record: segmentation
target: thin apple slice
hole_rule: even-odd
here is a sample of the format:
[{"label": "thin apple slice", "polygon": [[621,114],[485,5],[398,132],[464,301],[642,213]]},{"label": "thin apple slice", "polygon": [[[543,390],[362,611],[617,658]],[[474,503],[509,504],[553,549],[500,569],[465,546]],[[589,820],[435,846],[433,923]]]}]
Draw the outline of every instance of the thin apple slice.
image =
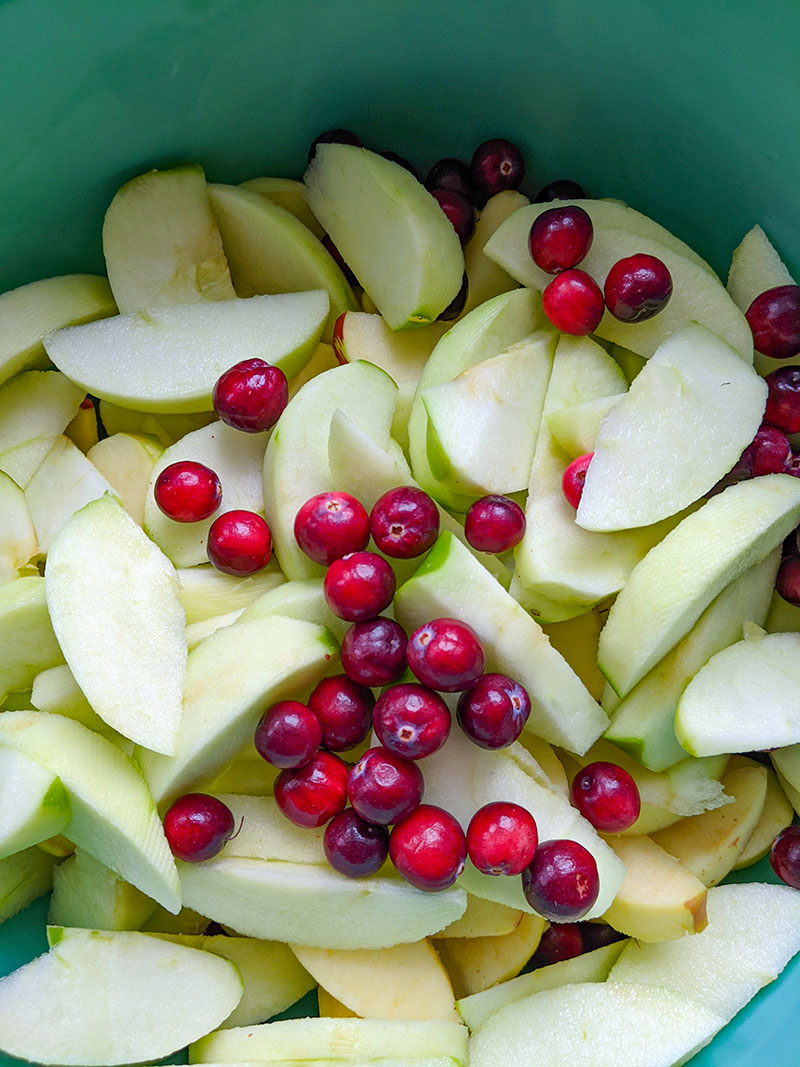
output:
[{"label": "thin apple slice", "polygon": [[302,181],[291,179],[268,177],[257,177],[241,183],[240,187],[257,193],[270,202],[275,204],[294,215],[317,237],[321,239],[326,233],[308,206],[305,187]]},{"label": "thin apple slice", "polygon": [[358,1018],[357,1013],[351,1011],[343,1004],[335,998],[322,987],[318,985],[317,994],[319,1013],[319,1017],[338,1018]]},{"label": "thin apple slice", "polygon": [[76,414],[65,429],[64,433],[85,455],[99,440],[99,430],[98,417],[93,401],[87,396],[81,403]]},{"label": "thin apple slice", "polygon": [[30,689],[36,675],[41,671],[63,662],[63,655],[54,634],[46,602],[44,577],[26,576],[0,585],[0,695],[4,699],[11,692],[21,692]]},{"label": "thin apple slice", "polygon": [[122,739],[118,732],[108,725],[90,706],[67,664],[63,663],[56,666],[40,671],[33,680],[30,699],[31,706],[37,710],[66,716],[97,732],[118,744]]},{"label": "thin apple slice", "polygon": [[325,865],[326,860],[323,848],[323,829],[300,828],[286,819],[271,796],[254,796],[214,793],[229,808],[239,830],[225,845],[219,854],[223,858],[235,857],[285,861],[295,863]]},{"label": "thin apple slice", "polygon": [[800,815],[800,743],[785,748],[775,750],[770,756],[780,783],[786,795],[798,815]]},{"label": "thin apple slice", "polygon": [[464,247],[465,266],[468,282],[467,300],[461,316],[466,314],[485,301],[517,287],[517,282],[484,253],[487,242],[505,220],[517,210],[529,204],[530,200],[516,190],[506,189],[491,197],[481,210],[472,236]]},{"label": "thin apple slice", "polygon": [[757,862],[769,853],[774,840],[781,831],[792,823],[794,815],[794,809],[785,794],[773,769],[765,768],[767,772],[767,786],[764,806],[755,828],[749,837],[733,868],[735,870],[746,868]]},{"label": "thin apple slice", "polygon": [[51,438],[63,432],[74,416],[86,392],[59,372],[32,370],[21,374],[0,386],[0,454],[35,439]]},{"label": "thin apple slice", "polygon": [[83,849],[76,848],[74,854],[68,857],[53,871],[53,887],[48,914],[48,922],[53,925],[106,930],[137,930],[150,916],[157,905],[154,901]]},{"label": "thin apple slice", "polygon": [[603,396],[584,401],[576,405],[559,409],[548,414],[546,418],[548,429],[558,445],[571,459],[593,451],[598,437],[603,419],[618,402],[623,394],[613,396]]},{"label": "thin apple slice", "polygon": [[246,607],[265,593],[283,583],[284,579],[275,562],[271,562],[267,568],[253,575],[242,578],[226,575],[209,564],[187,568],[178,568],[177,573],[180,589],[180,598],[186,614],[187,625]]},{"label": "thin apple slice", "polygon": [[31,518],[24,492],[7,474],[0,472],[0,584],[15,579],[19,576],[19,570],[27,564],[38,551],[38,542],[34,525]]},{"label": "thin apple slice", "polygon": [[[594,698],[600,701],[606,681],[597,667],[596,656],[598,642],[603,623],[600,613],[595,608],[564,621],[544,625],[543,630],[550,640],[551,644],[564,658],[581,680]],[[533,752],[534,757],[538,759],[537,753]],[[527,744],[527,736],[522,742]]]},{"label": "thin apple slice", "polygon": [[458,997],[465,997],[482,991],[517,976],[535,952],[548,923],[538,915],[523,914],[516,928],[507,934],[499,936],[437,939],[434,943],[453,984],[453,989]]},{"label": "thin apple slice", "polygon": [[42,896],[51,890],[54,866],[60,861],[57,857],[44,851],[35,845],[31,847],[0,860],[0,923],[4,922]]},{"label": "thin apple slice", "polygon": [[273,589],[266,592],[248,605],[239,617],[242,622],[247,622],[273,615],[283,615],[296,619],[304,619],[324,626],[341,642],[350,624],[333,614],[328,606],[325,598],[322,579],[304,579],[285,582]]},{"label": "thin apple slice", "polygon": [[38,437],[11,447],[0,454],[0,471],[6,474],[24,490],[28,485],[41,464],[58,439],[58,435],[43,437]]},{"label": "thin apple slice", "polygon": [[118,433],[108,437],[89,448],[87,458],[108,482],[121,501],[123,507],[139,526],[143,526],[145,506],[153,466],[163,450],[155,438],[144,435]]},{"label": "thin apple slice", "polygon": [[466,911],[463,916],[437,934],[438,939],[487,937],[507,935],[516,928],[523,913],[519,910],[468,894]]},{"label": "thin apple slice", "polygon": [[181,413],[161,412],[156,415],[119,406],[102,399],[97,406],[100,421],[109,437],[120,432],[154,437],[164,449],[186,434],[207,425],[217,417],[214,411]]},{"label": "thin apple slice", "polygon": [[0,858],[5,858],[62,832],[70,821],[71,809],[69,798],[60,779],[47,769],[14,748],[0,746]]}]

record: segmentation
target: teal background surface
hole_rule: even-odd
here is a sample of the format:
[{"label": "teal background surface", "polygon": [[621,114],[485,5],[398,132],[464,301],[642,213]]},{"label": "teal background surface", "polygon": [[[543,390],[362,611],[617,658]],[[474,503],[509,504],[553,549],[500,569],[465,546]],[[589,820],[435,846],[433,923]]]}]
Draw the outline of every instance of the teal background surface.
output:
[{"label": "teal background surface", "polygon": [[[99,234],[106,205],[121,182],[149,167],[197,159],[213,180],[237,182],[260,174],[300,177],[309,141],[330,126],[351,126],[372,148],[397,150],[424,168],[441,155],[466,156],[488,136],[505,135],[520,142],[528,161],[527,191],[557,177],[576,177],[592,195],[618,197],[659,220],[703,254],[724,275],[733,249],[752,224],[760,221],[796,275],[800,270],[800,6],[796,0],[775,0],[767,6],[744,0],[491,0],[136,0],[8,0],[0,5],[0,290],[58,273],[103,269]],[[800,965],[796,959],[778,983],[765,990],[692,1062],[695,1067],[744,1067],[764,1058],[774,1067],[800,1064],[794,1020],[800,996]],[[42,902],[0,928],[0,970],[6,972],[45,948],[42,926],[46,910]],[[765,863],[744,876],[767,877]]]}]

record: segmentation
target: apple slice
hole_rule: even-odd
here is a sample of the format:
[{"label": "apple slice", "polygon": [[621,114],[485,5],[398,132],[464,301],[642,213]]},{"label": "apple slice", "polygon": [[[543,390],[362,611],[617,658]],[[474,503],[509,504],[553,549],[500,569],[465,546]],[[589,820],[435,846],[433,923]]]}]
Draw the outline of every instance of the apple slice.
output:
[{"label": "apple slice", "polygon": [[291,179],[268,177],[257,177],[240,183],[240,187],[258,193],[265,199],[291,213],[297,218],[317,237],[321,239],[326,233],[308,206],[305,187],[302,181]]},{"label": "apple slice", "polygon": [[27,564],[38,551],[38,542],[34,525],[32,521],[23,490],[7,475],[0,472],[0,584],[17,579],[19,570]]},{"label": "apple slice", "polygon": [[93,401],[87,396],[81,403],[76,414],[65,429],[64,433],[85,455],[99,440],[99,431],[98,418]]},{"label": "apple slice", "polygon": [[0,470],[11,478],[20,488],[25,489],[43,461],[58,439],[58,435],[44,437],[38,437],[11,447],[0,454]]},{"label": "apple slice", "polygon": [[52,883],[54,866],[59,862],[57,857],[44,851],[35,845],[0,860],[0,924],[16,914],[37,899],[50,891]]},{"label": "apple slice", "polygon": [[764,805],[758,822],[734,865],[733,870],[743,869],[757,862],[768,854],[776,836],[793,821],[794,811],[781,786],[775,772],[770,768],[765,768],[767,772],[767,785]]},{"label": "apple slice", "polygon": [[518,925],[523,913],[519,910],[468,894],[466,911],[463,916],[437,934],[437,939],[458,938],[471,938],[501,936],[512,932]]},{"label": "apple slice", "polygon": [[546,418],[548,428],[552,436],[561,449],[572,459],[594,450],[603,420],[624,394],[608,396],[600,396],[569,407],[561,408],[548,414]]},{"label": "apple slice", "polygon": [[388,373],[398,385],[408,382],[417,383],[430,355],[438,342],[451,326],[450,322],[437,322],[408,331],[393,332],[381,315],[359,311],[346,311],[336,322],[333,333],[333,347],[339,362],[355,362],[362,359],[371,362]]},{"label": "apple slice", "polygon": [[462,315],[467,314],[485,301],[517,287],[517,282],[484,253],[488,241],[504,221],[516,211],[531,202],[517,190],[507,189],[492,196],[481,210],[472,236],[464,247],[465,266],[468,282],[467,300]]},{"label": "apple slice", "polygon": [[109,436],[122,432],[137,435],[145,435],[156,438],[162,448],[167,447],[186,434],[207,425],[217,417],[214,411],[179,413],[159,412],[157,416],[150,413],[124,408],[105,400],[101,400],[98,405],[98,412],[101,423]]},{"label": "apple slice", "polygon": [[11,692],[21,692],[30,689],[34,678],[40,671],[63,662],[63,655],[54,634],[46,602],[44,577],[28,576],[0,585],[0,695],[4,699]]},{"label": "apple slice", "polygon": [[70,800],[59,777],[14,748],[0,747],[0,858],[5,858],[62,832],[70,821],[71,815]]},{"label": "apple slice", "polygon": [[321,290],[151,309],[57,331],[46,336],[45,347],[54,364],[75,382],[97,397],[138,411],[178,413],[212,411],[212,389],[220,374],[239,361],[256,357],[280,367],[289,378],[300,370],[316,348],[328,310],[328,295]]},{"label": "apple slice", "polygon": [[775,750],[770,757],[781,785],[798,815],[800,815],[800,744],[796,744],[786,748]]},{"label": "apple slice", "polygon": [[283,583],[284,579],[274,561],[265,569],[250,576],[239,578],[222,573],[210,564],[188,568],[178,568],[176,572],[180,588],[180,598],[186,614],[187,625],[243,608],[268,591]]},{"label": "apple slice", "polygon": [[351,1011],[343,1004],[335,998],[322,987],[317,987],[317,994],[319,1017],[338,1018],[355,1018],[359,1017],[356,1013]]},{"label": "apple slice", "polygon": [[[562,622],[543,625],[543,630],[550,640],[552,646],[560,653],[584,684],[592,696],[599,701],[602,696],[605,680],[597,667],[596,658],[597,646],[603,623],[599,613],[595,608]],[[533,752],[534,757],[539,759],[537,753]],[[527,736],[522,742],[527,744]]]},{"label": "apple slice", "polygon": [[154,901],[84,850],[77,848],[73,854],[65,859],[53,872],[53,887],[48,914],[48,922],[53,925],[108,930],[137,930],[150,916],[157,905]]},{"label": "apple slice", "polygon": [[323,829],[300,828],[285,818],[272,797],[214,793],[229,808],[239,830],[225,845],[219,854],[223,858],[235,857],[268,860],[281,860],[293,863],[326,865],[326,860],[323,848]]},{"label": "apple slice", "polygon": [[108,437],[89,448],[87,458],[110,484],[124,508],[139,526],[143,526],[145,505],[152,469],[163,449],[155,439],[149,436],[118,433]]},{"label": "apple slice", "polygon": [[21,374],[0,386],[0,453],[35,439],[51,438],[63,432],[74,416],[86,392],[59,372],[32,370]]},{"label": "apple slice", "polygon": [[325,598],[322,579],[290,580],[265,593],[246,607],[239,618],[243,623],[273,615],[282,615],[297,619],[303,619],[323,625],[341,642],[350,624],[332,613]]},{"label": "apple slice", "polygon": [[67,664],[63,663],[56,666],[40,671],[33,680],[29,704],[36,710],[63,715],[74,720],[118,744],[124,740],[118,732],[108,725],[90,706]]},{"label": "apple slice", "polygon": [[539,915],[523,914],[516,928],[507,934],[499,936],[437,939],[434,943],[453,984],[457,997],[465,997],[482,991],[517,976],[535,952],[547,924]]}]

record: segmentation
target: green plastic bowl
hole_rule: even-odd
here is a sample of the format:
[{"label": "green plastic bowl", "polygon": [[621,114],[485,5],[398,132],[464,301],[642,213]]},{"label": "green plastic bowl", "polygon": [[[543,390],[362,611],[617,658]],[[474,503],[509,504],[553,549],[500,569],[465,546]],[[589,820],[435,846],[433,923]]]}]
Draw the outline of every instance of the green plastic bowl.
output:
[{"label": "green plastic bowl", "polygon": [[[120,183],[150,167],[197,159],[213,180],[236,182],[258,175],[301,176],[309,143],[318,132],[338,125],[355,129],[375,149],[392,149],[426,167],[441,155],[467,156],[487,136],[506,136],[519,142],[528,160],[528,190],[559,177],[577,178],[593,196],[614,196],[651,215],[697,249],[724,276],[733,249],[753,223],[761,223],[796,276],[800,269],[800,11],[797,0],[774,0],[767,8],[742,0],[715,3],[679,0],[658,4],[648,0],[378,0],[189,0],[8,0],[0,3],[2,158],[0,166],[0,290],[59,273],[103,270],[100,235],[104,210]],[[764,990],[693,1062],[694,1067],[798,1064],[800,1056],[792,1022],[800,997],[800,964],[796,958],[778,982]],[[0,971],[7,972],[44,949],[44,901],[0,927]],[[766,860],[736,880],[767,879]]]}]

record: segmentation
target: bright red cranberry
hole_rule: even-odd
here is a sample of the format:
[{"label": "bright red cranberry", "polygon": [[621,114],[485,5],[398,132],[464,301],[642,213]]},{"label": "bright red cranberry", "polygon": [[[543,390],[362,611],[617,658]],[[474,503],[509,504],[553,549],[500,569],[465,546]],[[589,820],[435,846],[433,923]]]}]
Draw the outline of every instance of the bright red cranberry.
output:
[{"label": "bright red cranberry", "polygon": [[537,827],[533,817],[525,808],[510,802],[494,802],[481,807],[473,816],[467,829],[466,838],[469,857],[478,870],[487,875],[519,875],[531,862],[535,853],[538,841]]},{"label": "bright red cranberry", "polygon": [[484,198],[488,198],[503,190],[519,188],[525,174],[525,166],[522,154],[517,146],[504,138],[493,138],[482,143],[475,149],[470,164],[470,169],[477,188]]},{"label": "bright red cranberry", "polygon": [[796,606],[800,606],[800,557],[797,553],[797,544],[795,543],[794,552],[781,560],[776,579],[776,590],[783,599]]},{"label": "bright red cranberry", "polygon": [[584,916],[596,901],[599,891],[599,876],[594,858],[584,846],[572,840],[556,839],[540,843],[531,863],[522,874],[523,891],[528,902],[541,916],[552,922],[575,920]]},{"label": "bright red cranberry", "polygon": [[220,799],[201,793],[189,793],[178,798],[166,812],[163,822],[165,836],[173,855],[186,862],[201,862],[217,855],[234,832],[234,819],[230,810]]},{"label": "bright red cranberry", "polygon": [[327,861],[334,870],[350,878],[366,877],[378,871],[388,856],[389,833],[385,827],[368,822],[360,817],[353,809],[349,808],[336,815],[328,824],[323,835],[323,847]]},{"label": "bright red cranberry", "polygon": [[416,487],[402,486],[388,491],[380,497],[373,507],[369,517],[371,535],[379,551],[392,558],[407,559],[414,558],[422,554],[432,546],[438,536],[440,520],[437,506],[428,494]]},{"label": "bright red cranberry", "polygon": [[557,179],[542,187],[533,198],[535,203],[551,202],[557,200],[565,200],[586,199],[586,193],[580,184],[570,179]]},{"label": "bright red cranberry", "polygon": [[666,266],[659,258],[641,253],[619,260],[611,268],[604,284],[604,297],[609,312],[622,322],[633,323],[644,321],[654,316],[666,306],[672,294],[672,278]]},{"label": "bright red cranberry", "polygon": [[432,166],[425,179],[425,187],[430,191],[437,189],[445,189],[455,191],[464,196],[475,205],[480,198],[469,167],[460,160],[448,157],[439,160]]},{"label": "bright red cranberry", "polygon": [[463,310],[466,303],[469,291],[469,284],[466,270],[462,277],[462,284],[457,294],[450,303],[437,317],[437,321],[451,321],[457,318]]},{"label": "bright red cranberry", "polygon": [[790,358],[800,354],[800,285],[783,285],[770,289],[756,297],[745,314],[753,334],[754,346],[756,350],[770,357],[780,359]]},{"label": "bright red cranberry", "polygon": [[639,816],[641,804],[638,788],[634,779],[627,771],[615,764],[603,761],[596,761],[585,766],[573,778],[571,789],[572,803],[595,828],[605,833],[619,833],[631,827]]},{"label": "bright red cranberry", "polygon": [[345,808],[347,793],[348,768],[342,759],[321,749],[309,762],[300,768],[282,770],[274,783],[274,798],[280,810],[291,821],[300,827],[313,828],[321,826]]},{"label": "bright red cranberry", "polygon": [[800,367],[786,365],[775,370],[766,376],[768,395],[764,417],[766,423],[789,434],[800,432]]},{"label": "bright red cranberry", "polygon": [[374,729],[382,745],[394,754],[407,759],[416,760],[431,754],[441,748],[448,736],[451,725],[450,711],[442,698],[430,689],[413,683],[403,683],[390,687],[379,698],[374,709]]},{"label": "bright red cranberry", "polygon": [[323,246],[335,262],[344,275],[347,282],[352,286],[358,284],[357,279],[354,273],[343,257],[339,250],[327,233],[322,238],[321,242]]},{"label": "bright red cranberry", "polygon": [[220,507],[222,492],[219,478],[213,470],[198,462],[185,460],[172,463],[159,474],[154,487],[154,498],[160,510],[172,520],[184,523],[198,522],[209,517]]},{"label": "bright red cranberry", "polygon": [[397,164],[410,173],[416,178],[418,178],[418,174],[415,166],[406,158],[390,150],[379,153],[382,157]]},{"label": "bright red cranberry", "polygon": [[562,490],[566,499],[571,506],[577,509],[580,502],[585,482],[586,473],[594,453],[586,453],[573,460],[566,468],[562,477]]},{"label": "bright red cranberry", "polygon": [[431,194],[437,201],[454,228],[462,245],[466,244],[475,229],[475,209],[473,203],[460,193],[449,189],[434,189]]},{"label": "bright red cranberry", "polygon": [[308,155],[308,162],[310,163],[314,156],[318,144],[336,143],[352,145],[358,147],[363,147],[363,144],[357,135],[351,131],[343,128],[336,128],[324,132],[316,137],[312,142],[309,148]]},{"label": "bright red cranberry", "polygon": [[402,877],[417,888],[426,891],[440,891],[452,885],[464,869],[467,850],[464,832],[455,818],[444,810],[432,805],[421,805],[405,819],[394,827],[390,835],[389,850],[393,864]]},{"label": "bright red cranberry", "polygon": [[785,883],[800,890],[800,824],[787,827],[778,834],[772,845],[770,853],[770,863],[777,876]]},{"label": "bright red cranberry", "polygon": [[553,923],[544,932],[530,963],[531,969],[535,969],[580,956],[584,951],[584,947],[581,926],[575,923]]},{"label": "bright red cranberry", "polygon": [[408,816],[420,803],[424,790],[423,776],[417,764],[399,757],[382,747],[375,747],[368,750],[350,771],[347,787],[350,802],[357,813],[369,822],[381,825],[389,825],[400,821]]},{"label": "bright red cranberry", "polygon": [[407,637],[401,626],[395,621],[382,616],[353,624],[344,636],[341,647],[342,667],[349,678],[363,686],[378,687],[394,681],[405,671],[406,662]]},{"label": "bright red cranberry", "polygon": [[318,494],[306,501],[298,511],[294,523],[294,536],[301,550],[315,562],[327,566],[345,555],[365,549],[369,540],[369,518],[365,508],[356,498],[344,492],[332,491]]},{"label": "bright red cranberry", "polygon": [[217,381],[213,390],[213,406],[221,420],[231,427],[250,433],[265,432],[274,426],[288,403],[288,383],[283,370],[258,358],[252,358],[240,362],[224,373]]},{"label": "bright red cranberry", "polygon": [[466,513],[464,527],[466,539],[471,546],[477,550],[494,554],[505,552],[516,546],[522,539],[526,526],[524,511],[516,502],[505,496],[496,494],[485,496],[473,502]]},{"label": "bright red cranberry", "polygon": [[534,262],[545,272],[553,274],[575,266],[585,258],[593,243],[593,226],[590,216],[581,207],[566,205],[543,211],[534,222],[529,233],[529,249]]},{"label": "bright red cranberry", "polygon": [[348,621],[362,621],[375,617],[390,604],[394,596],[396,585],[394,573],[389,563],[376,553],[363,551],[351,553],[334,561],[329,567],[323,582],[325,599],[331,611],[339,617]]},{"label": "bright red cranberry", "polygon": [[321,727],[321,744],[332,752],[346,750],[360,743],[368,735],[372,722],[372,711],[375,701],[370,689],[355,682],[345,675],[341,674],[320,680],[308,699],[309,707],[316,717]]},{"label": "bright red cranberry", "polygon": [[440,618],[431,621],[416,629],[409,639],[407,650],[408,665],[418,680],[429,688],[446,692],[457,692],[468,688],[475,683],[483,672],[485,661],[484,651],[474,631],[466,624],[450,618]]},{"label": "bright red cranberry", "polygon": [[322,741],[322,732],[319,720],[310,707],[295,700],[282,700],[271,706],[262,716],[255,733],[254,741],[256,750],[269,763],[282,769],[300,767],[308,763],[316,753]]},{"label": "bright red cranberry", "polygon": [[488,673],[479,678],[475,685],[461,695],[457,708],[458,722],[465,734],[478,746],[487,749],[495,749],[508,746],[518,738],[529,716],[531,708],[530,698],[525,688],[518,682],[502,674]]},{"label": "bright red cranberry", "polygon": [[225,513],[215,520],[209,530],[207,542],[208,558],[217,570],[236,576],[246,576],[263,569],[270,561],[272,550],[271,532],[264,518],[253,512],[242,510],[235,510]]},{"label": "bright red cranberry", "polygon": [[545,288],[542,295],[544,313],[551,322],[560,332],[571,335],[580,336],[592,333],[600,323],[604,309],[603,294],[596,282],[584,271],[573,268],[557,274]]},{"label": "bright red cranberry", "polygon": [[775,427],[765,423],[759,428],[753,441],[748,447],[752,453],[753,476],[757,476],[783,472],[791,455],[791,447],[785,433]]}]

